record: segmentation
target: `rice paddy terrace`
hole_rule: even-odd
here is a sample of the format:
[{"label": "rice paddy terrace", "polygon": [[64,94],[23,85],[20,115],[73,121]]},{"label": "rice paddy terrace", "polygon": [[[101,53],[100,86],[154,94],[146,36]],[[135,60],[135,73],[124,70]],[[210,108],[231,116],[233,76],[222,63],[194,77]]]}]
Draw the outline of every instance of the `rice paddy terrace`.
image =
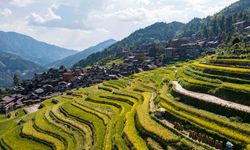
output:
[{"label": "rice paddy terrace", "polygon": [[246,59],[212,56],[183,64],[170,65],[166,67],[147,72],[143,72],[129,77],[114,81],[108,81],[91,87],[74,90],[67,92],[63,95],[42,102],[38,111],[28,114],[22,109],[16,110],[5,116],[0,116],[0,149],[33,149],[56,149],[60,150],[85,149],[105,150],[116,149],[124,150],[129,149],[145,150],[150,149],[156,150],[167,149],[195,149],[199,150],[218,149],[223,149],[228,142],[232,143],[234,149],[250,149],[250,60]]}]

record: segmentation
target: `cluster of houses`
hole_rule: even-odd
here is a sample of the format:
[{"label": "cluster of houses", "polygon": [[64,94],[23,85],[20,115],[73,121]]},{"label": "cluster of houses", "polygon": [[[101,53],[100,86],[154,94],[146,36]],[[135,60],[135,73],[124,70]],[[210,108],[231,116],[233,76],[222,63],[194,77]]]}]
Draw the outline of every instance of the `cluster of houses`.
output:
[{"label": "cluster of houses", "polygon": [[204,50],[205,49],[210,50],[214,49],[214,50],[218,47],[219,43],[216,39],[212,41],[203,40],[190,38],[182,38],[180,39],[174,39],[167,45],[169,46],[165,48],[165,56],[167,60],[178,60],[193,59],[199,57]]},{"label": "cluster of houses", "polygon": [[250,47],[250,20],[244,20],[239,22],[238,22],[234,24],[233,24],[235,31],[241,34],[241,36],[242,34],[244,38],[243,40],[245,41],[243,41],[246,47]]},{"label": "cluster of houses", "polygon": [[11,91],[11,95],[3,97],[0,101],[0,113],[5,114],[13,110],[40,102],[51,97],[60,95],[63,92],[68,90],[82,87],[86,87],[109,80],[113,80],[118,79],[123,76],[129,76],[129,75],[143,71],[155,69],[163,64],[158,59],[150,57],[146,54],[143,54],[138,51],[134,53],[129,53],[124,59],[124,63],[119,65],[114,64],[109,67],[97,66],[93,66],[89,68],[75,68],[70,70],[63,68],[58,69],[54,68],[49,69],[47,72],[39,73],[35,74],[33,78],[29,80],[23,80],[19,85],[14,87]]},{"label": "cluster of houses", "polygon": [[233,25],[236,31],[239,33],[249,32],[250,30],[250,20],[242,20],[244,21],[237,22],[234,24]]}]

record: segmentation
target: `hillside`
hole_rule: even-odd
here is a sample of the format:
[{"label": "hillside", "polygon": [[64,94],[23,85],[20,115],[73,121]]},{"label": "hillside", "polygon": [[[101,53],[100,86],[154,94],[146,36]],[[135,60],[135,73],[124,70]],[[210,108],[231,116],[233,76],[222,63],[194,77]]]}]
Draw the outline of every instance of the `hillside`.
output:
[{"label": "hillside", "polygon": [[45,70],[44,69],[38,65],[32,62],[25,60],[18,56],[12,54],[1,52],[0,55],[0,88],[5,87],[9,87],[13,86],[13,80],[12,80],[15,73],[19,74],[22,79],[26,79],[32,77],[34,73],[41,71]]},{"label": "hillside", "polygon": [[76,51],[71,50],[63,48],[49,44],[42,42],[36,40],[28,36],[21,34],[13,32],[2,32],[1,30],[0,35],[0,50],[1,52],[5,52],[13,54],[18,55],[23,59],[29,60],[34,62],[40,65],[45,65],[52,62],[63,58],[76,53]]},{"label": "hillside", "polygon": [[133,51],[135,46],[145,43],[152,43],[158,41],[165,41],[174,37],[176,32],[181,28],[184,24],[177,22],[173,22],[168,24],[164,23],[160,22],[162,23],[156,23],[143,29],[138,30],[133,33],[126,38],[120,41],[106,49],[103,52],[99,52],[91,55],[75,64],[74,66],[87,66],[103,59],[111,58],[112,57],[116,58],[118,57],[122,57],[122,50],[126,49],[127,50]]},{"label": "hillside", "polygon": [[82,51],[75,54],[62,59],[52,63],[46,66],[51,67],[61,67],[59,66],[63,65],[68,68],[73,66],[76,63],[82,59],[84,59],[90,55],[94,53],[102,51],[115,43],[116,43],[116,41],[112,39],[110,39],[98,44],[95,46],[90,47]]},{"label": "hillside", "polygon": [[[6,116],[0,116],[0,145],[4,148],[19,149],[20,144],[27,149],[34,149],[39,146],[40,149],[137,149],[196,149],[200,150],[217,149],[225,149],[228,142],[233,143],[233,149],[250,149],[250,122],[249,118],[250,110],[250,104],[246,97],[250,97],[250,67],[250,63],[248,57],[250,53],[249,49],[238,47],[233,47],[216,54],[186,63],[182,63],[174,64],[148,72],[143,72],[118,80],[109,81],[90,87],[66,92],[61,96],[44,101],[36,112],[37,105],[30,108],[26,108],[25,112],[35,112],[30,114],[25,114],[23,109],[16,110],[10,113]],[[218,100],[213,102],[210,97],[216,98]],[[241,52],[243,56],[238,56],[236,52]],[[14,140],[16,144],[12,144]]]},{"label": "hillside", "polygon": [[212,16],[209,16],[205,18],[195,18],[186,24],[184,24],[177,22],[173,22],[168,24],[164,23],[157,23],[143,29],[136,31],[126,38],[105,50],[105,51],[101,52],[91,55],[85,59],[82,60],[75,64],[75,66],[80,66],[84,67],[89,65],[94,64],[101,60],[113,58],[112,59],[122,58],[123,56],[122,50],[128,50],[133,51],[138,45],[143,43],[146,44],[153,42],[165,42],[170,39],[175,38],[191,37],[195,37],[201,39],[205,39],[212,40],[217,39],[221,43],[227,43],[231,40],[231,36],[234,32],[233,24],[239,21],[245,20],[250,18],[250,1],[246,0],[241,0],[236,2],[217,13]]},{"label": "hillside", "polygon": [[182,29],[177,32],[176,36],[179,37],[190,37],[194,35],[197,37],[202,38],[211,38],[209,39],[217,38],[221,41],[226,42],[228,42],[227,38],[228,38],[227,34],[228,35],[233,33],[233,24],[239,21],[246,20],[250,18],[250,1],[246,0],[241,0],[234,3],[217,13],[212,16],[208,16],[208,17],[202,19],[198,18],[195,18],[185,25]]}]

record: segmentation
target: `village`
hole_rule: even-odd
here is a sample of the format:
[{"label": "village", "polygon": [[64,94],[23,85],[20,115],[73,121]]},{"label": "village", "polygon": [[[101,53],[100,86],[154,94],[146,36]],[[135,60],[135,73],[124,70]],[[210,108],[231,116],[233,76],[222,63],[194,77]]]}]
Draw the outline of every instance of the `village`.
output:
[{"label": "village", "polygon": [[[59,69],[51,68],[46,72],[40,73],[36,73],[32,79],[28,80],[24,80],[17,86],[12,89],[9,96],[3,97],[0,101],[0,114],[6,114],[13,110],[38,103],[49,98],[60,95],[65,91],[78,88],[86,87],[109,80],[114,80],[140,72],[154,69],[158,67],[162,67],[168,62],[199,58],[203,52],[210,54],[214,53],[218,47],[219,43],[217,39],[210,40],[212,41],[190,38],[182,38],[180,39],[173,39],[166,47],[162,49],[163,53],[157,53],[154,48],[154,44],[150,43],[143,44],[139,46],[133,51],[123,50],[124,58],[123,64],[114,64],[110,66],[104,66],[96,65],[86,68],[79,68],[67,69],[61,66]],[[235,30],[245,36],[244,43],[249,46],[250,36],[247,34],[250,29],[250,21],[243,21],[234,24]]]}]

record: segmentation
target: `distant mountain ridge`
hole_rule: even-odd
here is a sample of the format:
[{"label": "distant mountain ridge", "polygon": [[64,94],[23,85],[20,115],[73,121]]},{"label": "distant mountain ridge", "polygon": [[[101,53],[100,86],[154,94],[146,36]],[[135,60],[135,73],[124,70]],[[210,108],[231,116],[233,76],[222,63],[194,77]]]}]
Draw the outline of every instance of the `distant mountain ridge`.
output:
[{"label": "distant mountain ridge", "polygon": [[30,61],[22,59],[21,57],[16,55],[3,52],[0,52],[0,88],[5,87],[9,87],[13,86],[13,82],[12,80],[15,73],[16,73],[21,76],[19,77],[22,79],[26,79],[32,77],[34,73],[39,72],[45,70],[44,68]]},{"label": "distant mountain ridge", "polygon": [[50,63],[76,53],[76,51],[63,48],[43,42],[39,41],[36,40],[31,37],[19,33],[13,32],[6,32],[0,31],[0,52],[4,52],[17,55],[24,59],[35,62],[36,63],[43,66]]},{"label": "distant mountain ridge", "polygon": [[101,52],[98,52],[91,55],[75,64],[74,66],[80,66],[84,67],[88,65],[92,64],[100,60],[111,57],[119,57],[122,55],[122,51],[124,48],[128,49],[132,48],[132,46],[141,44],[146,42],[163,41],[173,38],[178,30],[180,30],[185,24],[178,22],[167,23],[159,22],[154,24],[143,29],[140,29],[136,31],[130,35],[126,38],[120,41]]},{"label": "distant mountain ridge", "polygon": [[68,68],[73,66],[76,63],[82,59],[83,59],[94,53],[102,51],[108,47],[116,43],[117,41],[113,39],[108,39],[110,40],[107,40],[96,45],[97,46],[92,46],[82,51],[75,54],[62,59],[54,62],[46,66],[49,67],[58,67],[62,65],[63,65]]}]

